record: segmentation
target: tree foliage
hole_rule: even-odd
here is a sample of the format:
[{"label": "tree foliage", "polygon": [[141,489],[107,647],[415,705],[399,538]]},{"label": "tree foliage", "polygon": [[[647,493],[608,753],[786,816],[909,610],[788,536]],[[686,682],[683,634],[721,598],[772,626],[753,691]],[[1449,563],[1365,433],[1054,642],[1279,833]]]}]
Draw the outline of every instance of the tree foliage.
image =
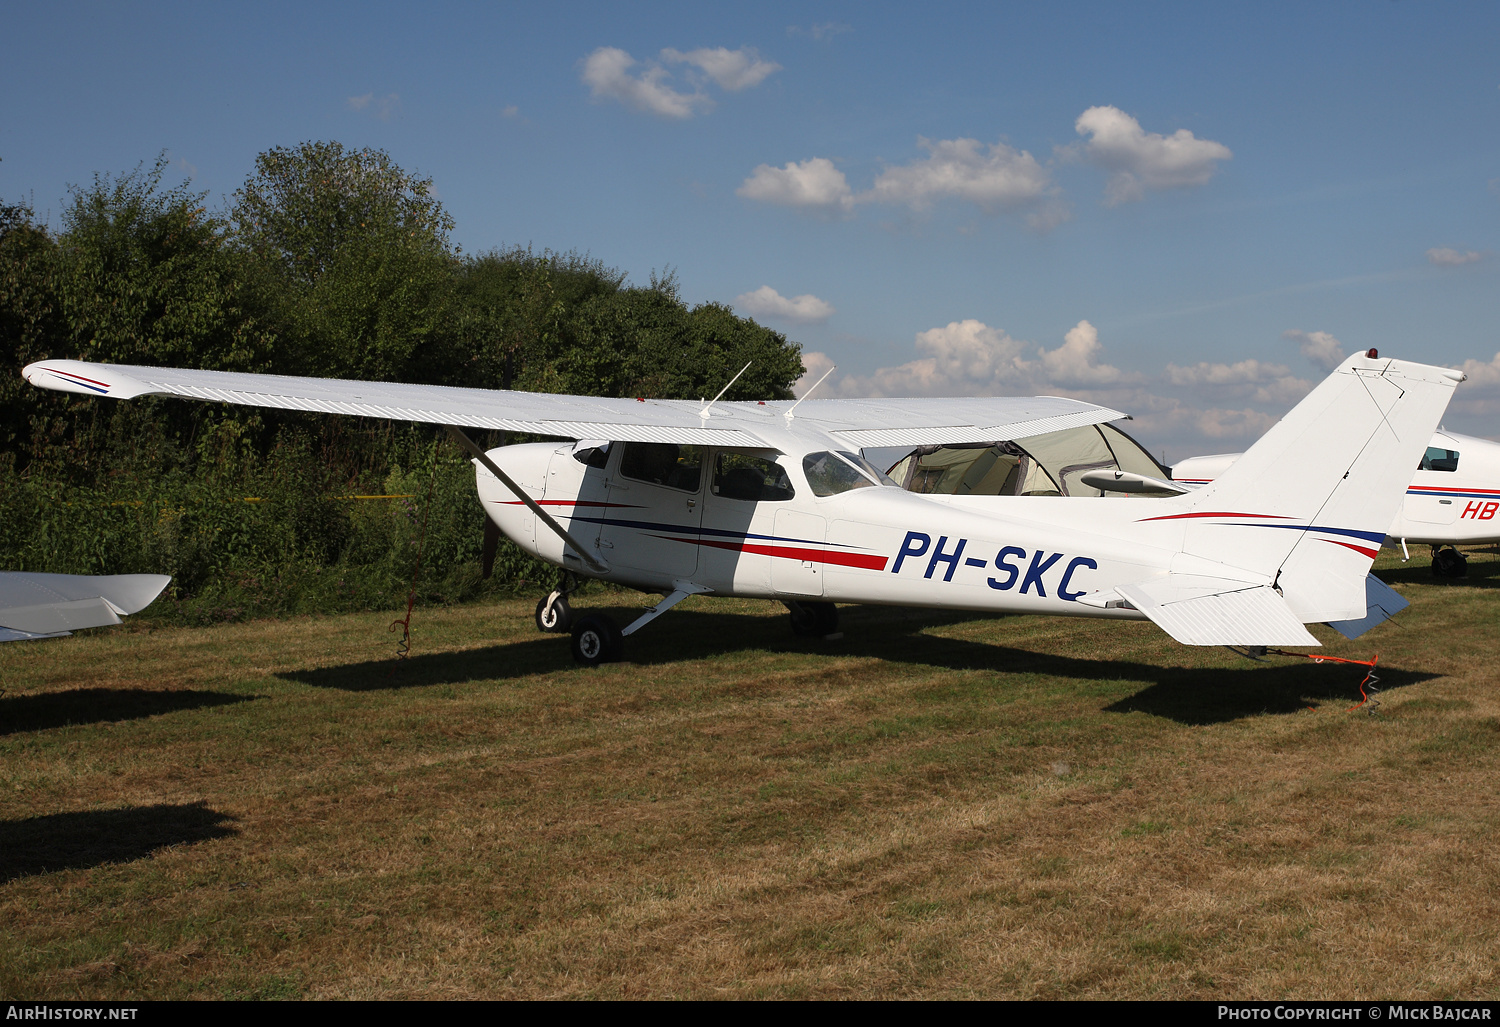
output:
[{"label": "tree foliage", "polygon": [[[224,212],[210,209],[202,192],[166,183],[166,158],[71,190],[56,234],[37,221],[28,205],[0,203],[0,509],[14,528],[0,545],[0,566],[64,571],[157,570],[175,575],[179,601],[252,612],[378,604],[393,596],[413,556],[410,502],[361,505],[350,494],[406,495],[423,475],[444,483],[434,502],[440,554],[428,563],[448,599],[472,592],[482,522],[467,463],[453,454],[440,458],[433,430],[406,425],[155,400],[108,403],[30,388],[19,377],[23,365],[46,357],[615,396],[695,398],[713,395],[749,360],[729,399],[786,398],[802,369],[798,345],[716,302],[689,307],[680,297],[674,272],[653,273],[644,287],[590,255],[514,248],[464,255],[450,243],[453,224],[427,179],[398,167],[383,151],[311,141],[264,152]],[[512,550],[500,558],[511,583],[549,573]]]}]

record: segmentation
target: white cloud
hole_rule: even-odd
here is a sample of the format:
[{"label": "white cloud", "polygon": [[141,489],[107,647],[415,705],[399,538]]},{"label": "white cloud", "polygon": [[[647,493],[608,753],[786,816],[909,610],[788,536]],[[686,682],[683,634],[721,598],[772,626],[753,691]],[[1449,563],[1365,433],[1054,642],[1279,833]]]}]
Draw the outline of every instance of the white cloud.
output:
[{"label": "white cloud", "polygon": [[747,47],[732,51],[723,47],[698,49],[684,53],[669,47],[661,52],[661,59],[668,63],[686,63],[699,69],[723,89],[734,92],[757,85],[772,73],[781,69],[781,65],[761,59],[755,49]]},{"label": "white cloud", "polygon": [[388,121],[400,112],[400,99],[398,94],[390,93],[383,97],[377,97],[372,93],[368,93],[361,96],[347,98],[347,104],[350,109],[357,111],[367,111],[384,121]]},{"label": "white cloud", "polygon": [[504,107],[501,112],[502,117],[509,118],[507,119],[519,117],[519,109],[517,105],[512,104]]},{"label": "white cloud", "polygon": [[1460,396],[1470,398],[1464,394],[1484,393],[1490,396],[1500,391],[1500,352],[1489,361],[1485,362],[1473,359],[1466,360],[1460,368],[1468,377],[1467,381],[1460,385],[1460,392],[1455,395],[1456,400]]},{"label": "white cloud", "polygon": [[[825,353],[815,351],[802,353],[804,373],[792,386],[793,394],[800,398],[834,366],[833,360]],[[819,390],[821,397],[827,398],[835,394],[826,384]]]},{"label": "white cloud", "polygon": [[1427,250],[1426,255],[1431,264],[1444,267],[1459,266],[1483,260],[1488,254],[1484,252],[1472,251],[1461,251],[1447,247],[1438,247]]},{"label": "white cloud", "polygon": [[[920,396],[1062,395],[1110,406],[1134,415],[1125,430],[1159,456],[1166,446],[1172,458],[1246,448],[1307,392],[1313,384],[1294,377],[1286,366],[1252,359],[1231,364],[1168,365],[1166,373],[1156,380],[1106,364],[1096,328],[1085,319],[1068,331],[1059,347],[1049,350],[1013,337],[974,318],[923,331],[914,338],[919,357],[898,366],[882,367],[866,375],[835,375],[816,392],[817,396],[861,398]],[[805,376],[793,387],[798,396],[834,364],[826,353],[804,353]],[[1249,405],[1238,407],[1198,402],[1204,395],[1239,396]],[[1500,396],[1500,356],[1483,368]],[[1185,398],[1164,393],[1164,387],[1189,390]]]},{"label": "white cloud", "polygon": [[1050,173],[1027,151],[1018,151],[1000,141],[987,147],[976,139],[930,140],[919,136],[918,145],[929,152],[929,157],[885,169],[875,180],[871,189],[858,198],[860,202],[897,203],[923,209],[939,198],[952,197],[972,202],[986,211],[1040,202],[1054,195]]},{"label": "white cloud", "polygon": [[[633,72],[639,63],[626,51],[613,47],[600,47],[584,58],[581,79],[590,88],[592,97],[614,99],[635,110],[670,118],[685,119],[714,108],[714,100],[704,91],[705,77],[726,91],[735,92],[755,86],[782,66],[762,58],[753,48],[745,47],[732,51],[726,48],[701,48],[686,52],[668,48]],[[665,64],[688,64],[687,77],[692,88],[690,92],[675,88]]]},{"label": "white cloud", "polygon": [[988,212],[1019,208],[1028,209],[1027,222],[1037,230],[1046,231],[1071,216],[1048,172],[1029,152],[1016,150],[999,141],[987,147],[976,139],[933,140],[919,137],[919,144],[930,156],[884,170],[865,193],[853,194],[846,177],[828,158],[816,158],[778,168],[763,164],[756,167],[738,190],[739,196],[779,205],[851,211],[856,203],[900,204],[922,211],[940,199],[953,198],[971,202]]},{"label": "white cloud", "polygon": [[636,76],[629,72],[638,62],[626,51],[612,47],[600,47],[588,56],[583,62],[582,81],[589,86],[593,97],[614,99],[631,108],[665,117],[684,119],[712,106],[712,101],[700,91],[686,93],[675,90],[667,82],[672,76],[659,64],[651,62]]},{"label": "white cloud", "polygon": [[1197,138],[1188,130],[1180,129],[1170,136],[1145,132],[1135,118],[1112,106],[1096,106],[1088,109],[1078,118],[1075,127],[1077,133],[1091,137],[1073,152],[1111,173],[1106,185],[1106,201],[1111,206],[1143,199],[1145,189],[1180,188],[1206,184],[1217,169],[1217,162],[1233,157],[1229,148],[1217,142]]},{"label": "white cloud", "polygon": [[1341,363],[1346,355],[1346,348],[1341,342],[1329,333],[1322,331],[1307,332],[1299,330],[1288,330],[1281,333],[1284,339],[1298,342],[1302,355],[1316,366],[1331,371]]},{"label": "white cloud", "polygon": [[790,298],[784,297],[771,287],[764,285],[757,290],[739,295],[734,301],[735,305],[752,317],[768,317],[804,324],[822,323],[837,311],[832,305],[809,293]]},{"label": "white cloud", "polygon": [[1248,359],[1231,364],[1202,362],[1191,366],[1166,365],[1166,379],[1171,385],[1198,390],[1206,388],[1248,397],[1254,402],[1270,404],[1293,404],[1310,391],[1314,383],[1294,377],[1287,366]]},{"label": "white cloud", "polygon": [[1140,380],[1140,376],[1122,371],[1112,366],[1096,363],[1104,350],[1098,339],[1097,329],[1087,320],[1082,320],[1065,335],[1064,344],[1056,350],[1041,352],[1042,378],[1049,382],[1070,386],[1097,386],[1115,387]]},{"label": "white cloud", "polygon": [[847,376],[837,383],[836,393],[847,396],[979,396],[1062,391],[1077,387],[1116,389],[1141,383],[1142,376],[1097,362],[1103,353],[1094,326],[1083,320],[1066,334],[1063,344],[1051,351],[1011,337],[1005,330],[991,327],[973,318],[918,333],[915,342],[920,358],[895,367],[880,368],[868,376]]},{"label": "white cloud", "polygon": [[844,175],[828,158],[814,158],[800,163],[788,163],[783,169],[764,164],[758,165],[737,190],[737,194],[745,198],[778,205],[795,207],[851,210],[854,196]]},{"label": "white cloud", "polygon": [[843,23],[831,22],[812,25],[805,29],[800,26],[787,26],[787,36],[807,36],[818,42],[822,42],[835,36],[853,31],[852,26]]}]

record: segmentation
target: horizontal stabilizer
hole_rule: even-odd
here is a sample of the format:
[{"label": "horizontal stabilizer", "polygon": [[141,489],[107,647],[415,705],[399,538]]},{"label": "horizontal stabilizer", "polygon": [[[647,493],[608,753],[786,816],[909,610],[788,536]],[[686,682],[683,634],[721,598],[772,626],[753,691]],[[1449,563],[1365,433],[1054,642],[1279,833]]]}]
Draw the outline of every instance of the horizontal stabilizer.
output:
[{"label": "horizontal stabilizer", "polygon": [[1116,591],[1177,641],[1188,645],[1322,645],[1293,613],[1284,600],[1271,586],[1208,576],[1173,574],[1146,582],[1118,587]]},{"label": "horizontal stabilizer", "polygon": [[1367,614],[1361,619],[1328,622],[1330,626],[1350,640],[1357,638],[1378,624],[1392,617],[1409,606],[1409,602],[1373,574],[1368,574],[1365,582]]}]

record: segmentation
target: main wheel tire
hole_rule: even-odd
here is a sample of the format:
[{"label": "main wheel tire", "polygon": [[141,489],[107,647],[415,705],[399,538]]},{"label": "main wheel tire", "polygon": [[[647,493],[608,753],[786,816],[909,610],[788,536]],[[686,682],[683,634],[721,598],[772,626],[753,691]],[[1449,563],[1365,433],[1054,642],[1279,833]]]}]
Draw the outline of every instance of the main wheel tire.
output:
[{"label": "main wheel tire", "polygon": [[1454,578],[1465,577],[1467,573],[1467,557],[1452,546],[1436,551],[1432,560],[1432,570],[1434,575],[1438,577],[1450,577]]},{"label": "main wheel tire", "polygon": [[839,630],[839,621],[837,607],[832,602],[820,602],[813,605],[816,624],[815,634],[826,638],[838,634]]},{"label": "main wheel tire", "polygon": [[791,601],[785,603],[789,611],[791,628],[795,637],[809,637],[818,634],[817,616],[814,608],[816,604]]},{"label": "main wheel tire", "polygon": [[565,595],[555,594],[539,601],[535,613],[535,619],[538,629],[544,633],[566,633],[571,629],[573,617],[570,606]]},{"label": "main wheel tire", "polygon": [[623,637],[614,623],[602,615],[592,614],[579,619],[572,631],[572,651],[575,661],[584,666],[597,666],[604,663],[618,661],[623,653]]},{"label": "main wheel tire", "polygon": [[804,600],[787,602],[793,633],[799,637],[826,637],[838,633],[838,613],[834,603]]}]

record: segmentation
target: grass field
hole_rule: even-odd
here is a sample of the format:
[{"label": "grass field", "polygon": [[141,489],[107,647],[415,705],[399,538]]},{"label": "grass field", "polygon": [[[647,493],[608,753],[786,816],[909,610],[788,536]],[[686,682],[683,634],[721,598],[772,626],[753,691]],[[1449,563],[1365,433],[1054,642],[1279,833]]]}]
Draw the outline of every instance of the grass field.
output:
[{"label": "grass field", "polygon": [[[572,666],[566,641],[534,631],[530,601],[416,611],[411,659],[396,667],[388,614],[262,621],[209,628],[153,628],[148,619],[67,639],[0,647],[0,994],[7,998],[546,997],[1460,997],[1500,997],[1500,672],[1500,557],[1475,553],[1466,582],[1435,583],[1422,560],[1378,565],[1414,606],[1353,644],[1318,626],[1329,655],[1381,658],[1378,706],[1354,711],[1362,668],[1283,660],[1256,664],[1219,649],[1181,648],[1150,624],[959,615],[846,606],[841,642],[794,640],[782,608],[765,602],[691,599],[628,641],[630,662],[589,671]],[[609,593],[591,604],[629,617],[641,598]]]}]

